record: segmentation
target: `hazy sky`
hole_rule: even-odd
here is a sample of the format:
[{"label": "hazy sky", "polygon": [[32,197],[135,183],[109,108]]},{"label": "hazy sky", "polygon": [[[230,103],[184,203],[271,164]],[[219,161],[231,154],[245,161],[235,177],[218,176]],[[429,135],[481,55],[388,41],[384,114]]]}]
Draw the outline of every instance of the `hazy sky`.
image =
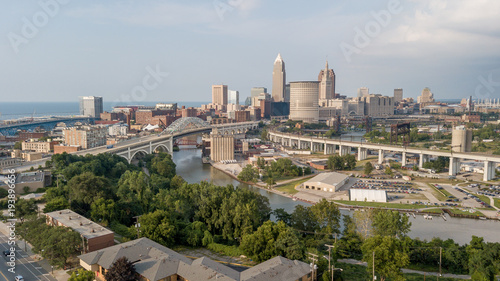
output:
[{"label": "hazy sky", "polygon": [[135,103],[142,101],[211,101],[211,84],[222,83],[229,85],[229,89],[240,91],[240,101],[250,94],[250,87],[261,86],[271,89],[273,63],[279,51],[286,63],[287,81],[315,80],[327,57],[338,78],[336,92],[354,97],[358,87],[367,86],[371,93],[393,95],[393,88],[403,88],[405,97],[416,97],[424,87],[430,87],[437,99],[460,98],[468,96],[500,98],[500,0],[446,0],[384,1],[353,0],[319,1],[274,0],[100,1],[40,0],[36,1],[3,1],[0,22],[0,72],[0,95],[2,101],[76,101],[80,95],[102,95],[105,100]]}]

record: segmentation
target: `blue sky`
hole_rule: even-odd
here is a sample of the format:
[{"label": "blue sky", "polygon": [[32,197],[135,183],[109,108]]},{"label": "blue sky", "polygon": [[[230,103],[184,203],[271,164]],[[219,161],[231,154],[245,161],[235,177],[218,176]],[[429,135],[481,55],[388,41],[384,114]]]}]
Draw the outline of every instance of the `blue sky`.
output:
[{"label": "blue sky", "polygon": [[[367,86],[373,94],[393,95],[393,88],[403,88],[405,97],[417,97],[424,87],[430,87],[437,99],[477,96],[477,87],[486,81],[500,81],[500,0],[461,0],[317,1],[271,0],[100,1],[40,0],[36,1],[4,1],[0,21],[0,95],[3,101],[76,101],[80,95],[101,95],[107,101],[138,103],[144,101],[210,101],[212,84],[223,83],[240,92],[243,101],[253,86],[266,86],[270,91],[273,62],[279,51],[286,63],[287,81],[315,80],[327,57],[337,76],[337,93],[353,97],[358,87]],[[500,98],[500,83],[493,82],[479,97]],[[161,72],[155,79],[150,72]]]}]

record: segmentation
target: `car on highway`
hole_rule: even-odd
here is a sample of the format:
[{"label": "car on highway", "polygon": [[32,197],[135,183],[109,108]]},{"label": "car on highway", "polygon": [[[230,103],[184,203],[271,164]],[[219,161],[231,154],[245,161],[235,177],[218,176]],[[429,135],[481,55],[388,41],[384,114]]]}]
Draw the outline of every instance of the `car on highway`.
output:
[{"label": "car on highway", "polygon": [[18,281],[24,281],[24,280],[23,276],[20,275],[16,275],[18,276],[15,276],[15,280]]}]

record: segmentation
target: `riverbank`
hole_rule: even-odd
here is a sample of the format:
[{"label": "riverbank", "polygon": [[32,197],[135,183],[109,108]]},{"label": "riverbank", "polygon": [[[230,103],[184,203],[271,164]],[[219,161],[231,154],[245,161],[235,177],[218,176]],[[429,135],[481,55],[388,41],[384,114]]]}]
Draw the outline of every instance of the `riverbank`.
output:
[{"label": "riverbank", "polygon": [[[316,202],[313,202],[299,198],[295,197],[294,195],[281,191],[276,190],[272,188],[268,188],[266,183],[259,180],[257,183],[251,182],[247,182],[239,180],[237,176],[241,170],[241,166],[238,164],[223,164],[218,162],[210,161],[209,160],[209,164],[214,168],[226,174],[241,183],[247,184],[272,193],[279,195],[283,197],[289,198],[295,201],[299,201],[313,205]],[[299,177],[292,179],[278,182],[274,185],[275,187],[284,184],[294,181],[310,178],[316,175],[309,175],[307,176]],[[237,170],[235,166],[240,167],[239,172],[236,173]]]}]

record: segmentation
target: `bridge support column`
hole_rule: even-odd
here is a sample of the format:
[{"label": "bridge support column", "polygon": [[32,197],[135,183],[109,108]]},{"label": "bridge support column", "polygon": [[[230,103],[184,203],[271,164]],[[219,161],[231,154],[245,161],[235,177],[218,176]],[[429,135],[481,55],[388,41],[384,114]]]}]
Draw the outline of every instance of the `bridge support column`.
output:
[{"label": "bridge support column", "polygon": [[339,151],[339,155],[342,156],[349,154],[350,154],[350,150],[351,148],[347,146],[343,145],[340,145]]},{"label": "bridge support column", "polygon": [[358,147],[358,161],[361,161],[366,159],[367,157],[367,150],[366,148]]},{"label": "bridge support column", "polygon": [[153,152],[152,146],[152,142],[150,140],[149,145],[149,153],[152,154]]},{"label": "bridge support column", "polygon": [[402,152],[402,165],[403,167],[407,165],[406,152]]},{"label": "bridge support column", "polygon": [[169,143],[169,154],[173,155],[173,138],[174,137],[170,138]]},{"label": "bridge support column", "polygon": [[384,150],[380,149],[379,150],[378,159],[378,163],[379,165],[383,164],[384,158]]},{"label": "bridge support column", "polygon": [[490,161],[484,161],[484,170],[483,181],[489,181],[495,178],[495,163]]},{"label": "bridge support column", "polygon": [[129,163],[131,163],[131,159],[132,161],[131,156],[131,149],[129,145],[127,153],[128,156],[127,159]]},{"label": "bridge support column", "polygon": [[427,162],[428,162],[428,156],[423,154],[420,154],[419,157],[420,158],[419,161],[419,168],[423,168],[424,163]]},{"label": "bridge support column", "polygon": [[324,146],[324,155],[327,155],[329,153],[329,149],[328,144],[325,143]]},{"label": "bridge support column", "polygon": [[460,158],[450,157],[449,170],[449,174],[450,176],[454,176],[458,173],[460,165]]}]

